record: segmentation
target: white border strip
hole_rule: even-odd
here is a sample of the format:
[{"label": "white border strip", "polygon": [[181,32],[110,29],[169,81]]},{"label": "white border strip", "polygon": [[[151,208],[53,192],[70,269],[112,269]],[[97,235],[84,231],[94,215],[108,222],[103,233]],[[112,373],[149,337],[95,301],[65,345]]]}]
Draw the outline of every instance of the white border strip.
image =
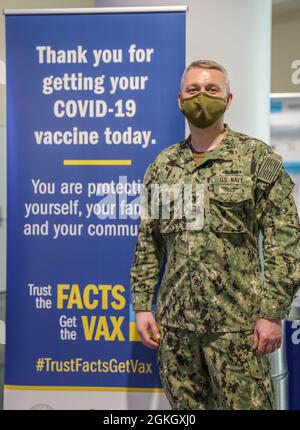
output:
[{"label": "white border strip", "polygon": [[159,12],[183,12],[188,10],[188,5],[183,5],[181,6],[175,6],[143,7],[115,7],[93,8],[63,8],[41,9],[4,9],[3,12],[4,15],[27,15],[46,14],[44,15],[53,14],[95,14],[118,13],[136,13]]},{"label": "white border strip", "polygon": [[270,97],[275,99],[282,98],[298,98],[300,97],[300,93],[295,93],[297,92],[293,93],[292,92],[290,93],[271,93]]}]

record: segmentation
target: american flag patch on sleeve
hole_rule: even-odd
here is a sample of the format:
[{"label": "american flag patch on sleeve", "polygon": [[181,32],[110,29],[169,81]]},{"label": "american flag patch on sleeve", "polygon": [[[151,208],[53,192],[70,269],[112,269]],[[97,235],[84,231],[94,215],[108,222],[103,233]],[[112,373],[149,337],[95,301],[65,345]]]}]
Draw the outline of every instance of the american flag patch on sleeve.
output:
[{"label": "american flag patch on sleeve", "polygon": [[266,156],[264,159],[262,164],[259,170],[257,175],[258,179],[259,179],[268,183],[272,183],[278,174],[282,164],[282,161],[278,159],[271,156]]}]

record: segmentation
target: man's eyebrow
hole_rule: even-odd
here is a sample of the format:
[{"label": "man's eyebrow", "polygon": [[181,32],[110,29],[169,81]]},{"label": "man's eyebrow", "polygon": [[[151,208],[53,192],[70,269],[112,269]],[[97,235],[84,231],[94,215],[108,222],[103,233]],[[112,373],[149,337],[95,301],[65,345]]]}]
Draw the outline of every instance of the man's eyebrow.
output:
[{"label": "man's eyebrow", "polygon": [[[214,83],[208,83],[207,82],[206,87],[211,87],[213,86],[219,89],[221,89],[221,88],[218,84]],[[195,82],[191,83],[190,83],[186,85],[186,88],[189,88],[194,86],[197,87],[199,86],[199,83]]]},{"label": "man's eyebrow", "polygon": [[220,89],[222,88],[217,84],[213,83],[209,83],[205,86],[209,87],[210,86],[214,86]]},{"label": "man's eyebrow", "polygon": [[194,83],[190,83],[186,85],[188,87],[200,85],[195,82]]}]

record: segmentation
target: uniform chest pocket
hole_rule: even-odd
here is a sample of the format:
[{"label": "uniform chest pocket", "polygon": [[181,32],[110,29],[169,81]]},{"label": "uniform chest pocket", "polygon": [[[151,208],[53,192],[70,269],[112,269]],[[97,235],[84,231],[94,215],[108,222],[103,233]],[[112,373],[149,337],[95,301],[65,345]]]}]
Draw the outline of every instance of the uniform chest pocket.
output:
[{"label": "uniform chest pocket", "polygon": [[211,228],[217,232],[226,233],[244,233],[248,231],[248,227],[251,215],[251,209],[253,208],[252,185],[244,183],[246,184],[214,184],[210,187],[209,206],[209,223]]}]

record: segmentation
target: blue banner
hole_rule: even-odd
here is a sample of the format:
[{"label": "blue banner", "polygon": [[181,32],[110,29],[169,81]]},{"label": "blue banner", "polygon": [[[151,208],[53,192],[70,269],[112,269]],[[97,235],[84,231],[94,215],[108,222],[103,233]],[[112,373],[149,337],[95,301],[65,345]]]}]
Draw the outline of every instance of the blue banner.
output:
[{"label": "blue banner", "polygon": [[11,15],[6,17],[8,160],[7,309],[6,387],[100,387],[161,388],[154,351],[146,348],[139,340],[135,329],[134,314],[130,306],[129,276],[139,223],[139,192],[146,167],[162,149],[184,138],[184,119],[177,107],[177,92],[185,61],[185,12],[158,13],[63,14],[43,15]]}]

